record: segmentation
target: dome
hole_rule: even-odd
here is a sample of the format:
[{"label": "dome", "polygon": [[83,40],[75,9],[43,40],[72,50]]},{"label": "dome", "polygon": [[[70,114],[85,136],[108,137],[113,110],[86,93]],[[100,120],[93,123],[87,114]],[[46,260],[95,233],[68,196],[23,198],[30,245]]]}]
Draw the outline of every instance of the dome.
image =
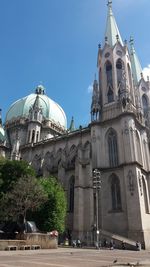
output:
[{"label": "dome", "polygon": [[43,114],[44,118],[55,122],[57,124],[58,124],[66,129],[67,125],[67,121],[66,116],[62,108],[55,102],[46,95],[44,93],[44,87],[41,85],[40,85],[36,88],[35,92],[23,98],[18,100],[11,105],[6,115],[5,123],[7,123],[21,117],[28,117],[30,108],[32,107],[36,99],[37,95],[39,96],[39,104],[42,109]]}]

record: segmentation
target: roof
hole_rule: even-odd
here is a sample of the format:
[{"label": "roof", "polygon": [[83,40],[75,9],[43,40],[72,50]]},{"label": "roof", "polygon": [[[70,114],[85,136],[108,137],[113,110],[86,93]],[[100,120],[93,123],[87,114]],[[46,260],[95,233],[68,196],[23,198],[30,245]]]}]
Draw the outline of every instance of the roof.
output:
[{"label": "roof", "polygon": [[113,14],[112,7],[112,1],[109,0],[108,3],[108,9],[107,20],[105,34],[105,38],[107,38],[107,43],[112,47],[116,44],[117,40],[118,38],[118,40],[121,44],[122,46],[123,44],[123,43],[117,24],[115,18]]},{"label": "roof", "polygon": [[[51,99],[46,95],[42,94],[38,94],[38,103],[39,105],[42,109],[43,117],[44,115],[45,119],[49,119],[60,125],[65,128],[67,127],[67,121],[65,113],[61,107],[54,101]],[[5,123],[15,119],[19,117],[28,117],[30,108],[32,107],[35,102],[37,95],[36,93],[34,94],[35,93],[31,94],[18,100],[11,105],[6,115],[5,122]]]},{"label": "roof", "polygon": [[135,83],[138,84],[138,82],[139,82],[141,78],[142,68],[139,60],[135,50],[134,45],[133,38],[131,38],[130,41],[131,48],[130,53],[131,64],[132,68],[133,78]]}]

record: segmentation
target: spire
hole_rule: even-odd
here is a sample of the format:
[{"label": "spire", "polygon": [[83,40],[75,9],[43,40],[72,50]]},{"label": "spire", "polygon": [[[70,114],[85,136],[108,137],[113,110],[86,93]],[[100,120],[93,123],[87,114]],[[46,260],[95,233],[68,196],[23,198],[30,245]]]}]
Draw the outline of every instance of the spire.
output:
[{"label": "spire", "polygon": [[40,103],[39,94],[37,94],[35,101],[33,105],[34,110],[36,108],[40,108]]},{"label": "spire", "polygon": [[117,42],[118,41],[120,42],[123,47],[123,42],[120,34],[119,31],[115,18],[112,11],[112,1],[110,0],[108,0],[108,5],[107,3],[108,8],[107,21],[106,25],[105,38],[105,43],[106,41],[106,37],[107,39],[107,44],[111,45],[109,46],[114,46]]},{"label": "spire", "polygon": [[74,117],[72,115],[72,117],[69,129],[70,132],[75,131]]},{"label": "spire", "polygon": [[101,107],[100,102],[100,97],[99,86],[96,78],[96,74],[95,73],[95,78],[93,84],[93,93],[92,97],[91,110],[91,121],[98,121],[100,118]]},{"label": "spire", "polygon": [[136,52],[134,46],[134,40],[131,36],[130,41],[130,52],[131,62],[133,77],[135,83],[138,84],[138,82],[139,82],[141,78],[142,68],[138,58],[136,54]]}]

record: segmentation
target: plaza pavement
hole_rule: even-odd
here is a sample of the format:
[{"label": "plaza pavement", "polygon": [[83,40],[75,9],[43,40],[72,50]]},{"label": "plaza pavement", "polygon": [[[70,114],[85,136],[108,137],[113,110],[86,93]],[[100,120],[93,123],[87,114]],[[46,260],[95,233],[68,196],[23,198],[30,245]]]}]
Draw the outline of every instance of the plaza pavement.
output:
[{"label": "plaza pavement", "polygon": [[145,266],[150,267],[150,251],[143,251],[137,252],[139,251],[115,250],[108,250],[104,249],[100,250],[82,248],[84,249],[72,248],[59,248],[57,249],[38,250],[14,251],[0,251],[0,267],[47,267],[45,266],[54,267],[93,267],[128,266]]}]

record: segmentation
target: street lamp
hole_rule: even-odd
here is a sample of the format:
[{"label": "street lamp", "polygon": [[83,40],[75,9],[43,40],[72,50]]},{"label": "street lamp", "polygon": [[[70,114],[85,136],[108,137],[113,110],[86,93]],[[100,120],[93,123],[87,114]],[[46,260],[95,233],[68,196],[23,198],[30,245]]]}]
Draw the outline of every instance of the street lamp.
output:
[{"label": "street lamp", "polygon": [[95,198],[95,204],[94,202],[95,208],[95,215],[94,213],[95,219],[94,217],[96,232],[96,247],[99,248],[99,192],[101,188],[101,174],[99,170],[98,169],[94,169],[93,172],[93,186]]}]

